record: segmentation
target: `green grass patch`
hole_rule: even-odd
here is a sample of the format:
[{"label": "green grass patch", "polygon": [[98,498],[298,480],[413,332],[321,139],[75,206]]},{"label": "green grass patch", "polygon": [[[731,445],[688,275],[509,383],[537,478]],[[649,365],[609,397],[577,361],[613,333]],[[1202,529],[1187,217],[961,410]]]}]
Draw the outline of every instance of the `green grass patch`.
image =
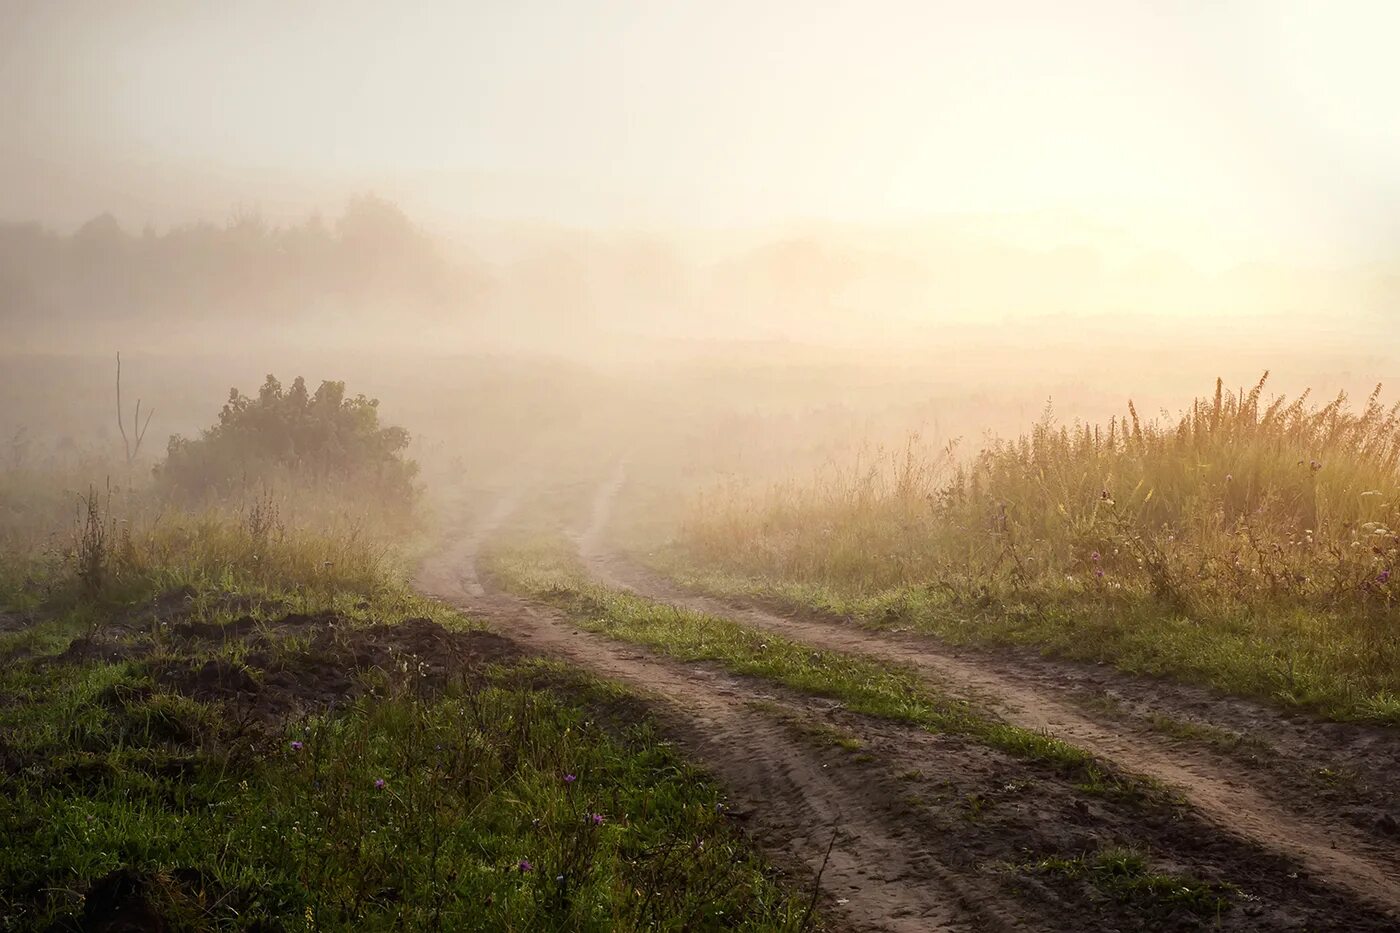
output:
[{"label": "green grass patch", "polygon": [[647,724],[608,729],[597,712],[617,702],[615,690],[554,665],[528,664],[493,670],[485,686],[455,689],[430,700],[402,690],[366,695],[342,713],[314,718],[248,744],[217,707],[159,690],[135,663],[7,673],[0,685],[10,700],[0,718],[8,776],[0,810],[0,928],[17,930],[77,922],[90,884],[121,870],[139,880],[140,904],[183,928],[250,928],[261,923],[331,929],[444,928],[492,930],[799,929],[804,901],[787,893],[720,814],[721,791],[673,754]]},{"label": "green grass patch", "polygon": [[[23,608],[25,623],[0,639],[0,930],[75,929],[118,909],[134,923],[180,929],[708,930],[798,930],[815,926],[808,894],[784,883],[724,815],[722,790],[668,747],[631,695],[559,665],[527,661],[460,671],[435,691],[419,687],[411,668],[364,667],[334,710],[286,722],[248,719],[240,701],[200,702],[190,681],[163,679],[163,670],[195,674],[211,661],[240,678],[317,669],[333,656],[312,650],[332,630],[332,647],[378,627],[425,617],[457,633],[480,626],[409,591],[390,564],[372,558],[336,570],[318,544],[279,574],[250,530],[194,526],[156,546],[147,538],[135,556],[112,551],[104,585],[86,590],[62,563]],[[257,641],[262,668],[244,667]],[[276,547],[303,547],[309,539],[288,537]]]},{"label": "green grass patch", "polygon": [[861,750],[864,745],[858,737],[832,724],[812,719],[794,712],[776,703],[762,700],[755,700],[747,704],[752,708],[762,711],[782,721],[791,729],[818,747],[834,747],[853,752]]},{"label": "green grass patch", "polygon": [[1237,890],[1232,886],[1153,869],[1147,857],[1132,850],[1112,848],[1073,858],[1049,857],[1019,867],[1021,871],[1042,875],[1058,876],[1086,883],[1105,895],[1149,914],[1160,916],[1184,911],[1202,918],[1218,917],[1231,907],[1231,897]]}]

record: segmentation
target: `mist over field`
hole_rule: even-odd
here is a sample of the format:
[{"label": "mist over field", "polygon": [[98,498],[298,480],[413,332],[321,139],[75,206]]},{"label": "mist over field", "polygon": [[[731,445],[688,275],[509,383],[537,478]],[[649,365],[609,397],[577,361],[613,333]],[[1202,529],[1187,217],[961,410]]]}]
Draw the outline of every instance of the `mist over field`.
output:
[{"label": "mist over field", "polygon": [[[208,356],[245,382],[275,361],[325,353],[386,359],[490,354],[555,359],[600,369],[701,359],[745,366],[864,368],[913,381],[1061,399],[1073,409],[1088,390],[1116,408],[1129,393],[1176,403],[1218,374],[1242,384],[1269,367],[1286,388],[1360,389],[1395,372],[1386,332],[1400,298],[1397,190],[1382,154],[1396,152],[1395,114],[1362,22],[1379,13],[1264,15],[1250,7],[1165,13],[1090,5],[1058,24],[1013,5],[980,13],[892,5],[872,17],[840,4],[801,19],[781,4],[745,14],[725,4],[706,18],[682,10],[555,9],[547,4],[414,14],[386,25],[374,6],[353,4],[338,17],[250,2],[221,16],[139,2],[107,5],[9,3],[0,73],[10,89],[0,163],[0,308],[8,354]],[[764,58],[762,35],[789,35],[783,56]],[[980,46],[1020,59],[1014,70],[978,58]],[[1124,50],[1150,33],[1153,49],[1133,63]]]},{"label": "mist over field", "polygon": [[1172,411],[1219,374],[1240,385],[1271,369],[1281,389],[1364,392],[1397,372],[1396,350],[1381,334],[1400,298],[1400,275],[1384,263],[1310,268],[1303,260],[1241,263],[1210,270],[1169,252],[1135,246],[1129,233],[1047,216],[953,218],[904,229],[830,224],[694,235],[674,231],[622,232],[531,226],[458,237],[431,230],[382,197],[362,193],[300,221],[277,225],[252,210],[188,225],[138,231],[106,211],[67,232],[32,221],[6,223],[0,231],[0,309],[6,322],[5,433],[27,428],[33,438],[110,439],[111,354],[124,351],[164,434],[196,429],[229,385],[252,386],[268,370],[349,379],[434,434],[445,410],[464,427],[509,397],[482,388],[489,373],[524,381],[584,377],[618,386],[663,384],[681,408],[787,409],[801,415],[836,405],[853,418],[891,419],[890,407],[911,409],[887,429],[963,435],[1022,430],[1050,402],[1063,417],[1104,418],[1131,397],[1147,412]]},{"label": "mist over field", "polygon": [[789,2],[170,3],[163,0],[0,0],[0,930],[246,930],[1260,931],[1400,929],[1400,266],[1400,13],[1385,2]]}]

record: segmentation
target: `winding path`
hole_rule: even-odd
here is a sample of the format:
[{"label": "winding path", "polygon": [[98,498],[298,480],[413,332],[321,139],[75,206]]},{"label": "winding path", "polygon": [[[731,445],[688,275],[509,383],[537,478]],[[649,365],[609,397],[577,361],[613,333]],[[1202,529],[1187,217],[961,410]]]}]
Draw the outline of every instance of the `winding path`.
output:
[{"label": "winding path", "polygon": [[1350,892],[1400,919],[1400,851],[1381,847],[1344,825],[1318,823],[1272,802],[1241,773],[1225,773],[1166,744],[1118,732],[987,663],[948,655],[929,641],[883,634],[837,623],[778,615],[748,604],[692,594],[623,558],[604,544],[614,502],[626,479],[621,467],[597,490],[590,525],[578,536],[579,552],[597,581],[682,608],[724,617],[816,647],[867,656],[915,668],[940,690],[972,698],[1008,723],[1054,735],[1131,773],[1156,778],[1177,790],[1200,812],[1220,828],[1298,861],[1310,875]]}]

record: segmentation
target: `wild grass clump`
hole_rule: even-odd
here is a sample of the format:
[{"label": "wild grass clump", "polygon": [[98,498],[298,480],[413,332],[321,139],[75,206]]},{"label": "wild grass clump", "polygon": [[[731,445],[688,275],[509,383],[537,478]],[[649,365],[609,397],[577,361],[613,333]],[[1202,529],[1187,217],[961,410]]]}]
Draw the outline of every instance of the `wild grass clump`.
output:
[{"label": "wild grass clump", "polygon": [[[967,464],[957,466],[949,451],[922,454],[916,446],[860,470],[833,471],[815,483],[707,496],[682,529],[685,555],[720,573],[793,594],[804,588],[831,604],[891,604],[891,593],[903,590],[926,623],[935,602],[971,615],[1022,614],[1022,629],[990,625],[992,639],[1018,641],[1024,629],[1037,633],[1029,641],[1070,647],[1070,653],[1116,660],[1129,642],[1138,659],[1225,686],[1319,704],[1337,713],[1365,714],[1400,689],[1400,545],[1400,407],[1381,404],[1378,387],[1356,411],[1343,394],[1320,406],[1304,395],[1265,402],[1264,379],[1247,391],[1229,392],[1218,381],[1214,395],[1196,399],[1177,420],[1144,421],[1133,406],[1104,425],[1057,425],[1048,414],[1026,436],[991,442]],[[1203,627],[1201,638],[1163,637],[1160,655],[1153,659],[1150,641],[1161,628]],[[1234,639],[1226,655],[1201,663],[1199,642]],[[1135,635],[1120,631],[1128,618],[1149,628]],[[1298,690],[1299,668],[1317,682]],[[1097,641],[1076,646],[1076,633]]]},{"label": "wild grass clump", "polygon": [[268,490],[242,505],[210,506],[196,511],[172,508],[91,488],[79,496],[67,531],[53,536],[43,555],[0,555],[0,563],[11,568],[4,602],[18,603],[26,594],[56,612],[81,603],[99,611],[139,603],[173,589],[214,590],[279,589],[294,593],[369,596],[403,585],[397,539],[352,513],[325,512],[291,524],[282,520],[280,500]]},{"label": "wild grass clump", "polygon": [[1042,876],[1061,877],[1087,883],[1108,897],[1137,905],[1149,912],[1166,916],[1183,913],[1217,921],[1232,906],[1231,898],[1239,892],[1233,885],[1210,881],[1154,868],[1146,855],[1130,849],[1106,848],[1088,854],[1072,857],[1055,856],[1047,857],[1020,867],[1022,871]]}]

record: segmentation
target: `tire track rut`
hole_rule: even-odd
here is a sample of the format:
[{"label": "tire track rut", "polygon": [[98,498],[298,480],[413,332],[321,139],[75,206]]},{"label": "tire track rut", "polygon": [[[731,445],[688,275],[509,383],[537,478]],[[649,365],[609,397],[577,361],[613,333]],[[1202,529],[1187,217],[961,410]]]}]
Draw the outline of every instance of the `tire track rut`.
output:
[{"label": "tire track rut", "polygon": [[626,479],[621,468],[596,492],[589,526],[577,537],[580,555],[597,581],[683,608],[732,619],[809,645],[909,665],[925,674],[937,688],[973,698],[1011,724],[1050,733],[1132,773],[1154,778],[1176,788],[1203,816],[1223,830],[1296,860],[1309,875],[1352,893],[1400,920],[1400,858],[1344,826],[1319,824],[1275,804],[1241,774],[1223,772],[1204,763],[1187,759],[1168,745],[1119,732],[997,670],[995,666],[943,654],[927,641],[870,632],[839,624],[778,615],[748,604],[692,594],[614,553],[603,543],[615,499]]}]

